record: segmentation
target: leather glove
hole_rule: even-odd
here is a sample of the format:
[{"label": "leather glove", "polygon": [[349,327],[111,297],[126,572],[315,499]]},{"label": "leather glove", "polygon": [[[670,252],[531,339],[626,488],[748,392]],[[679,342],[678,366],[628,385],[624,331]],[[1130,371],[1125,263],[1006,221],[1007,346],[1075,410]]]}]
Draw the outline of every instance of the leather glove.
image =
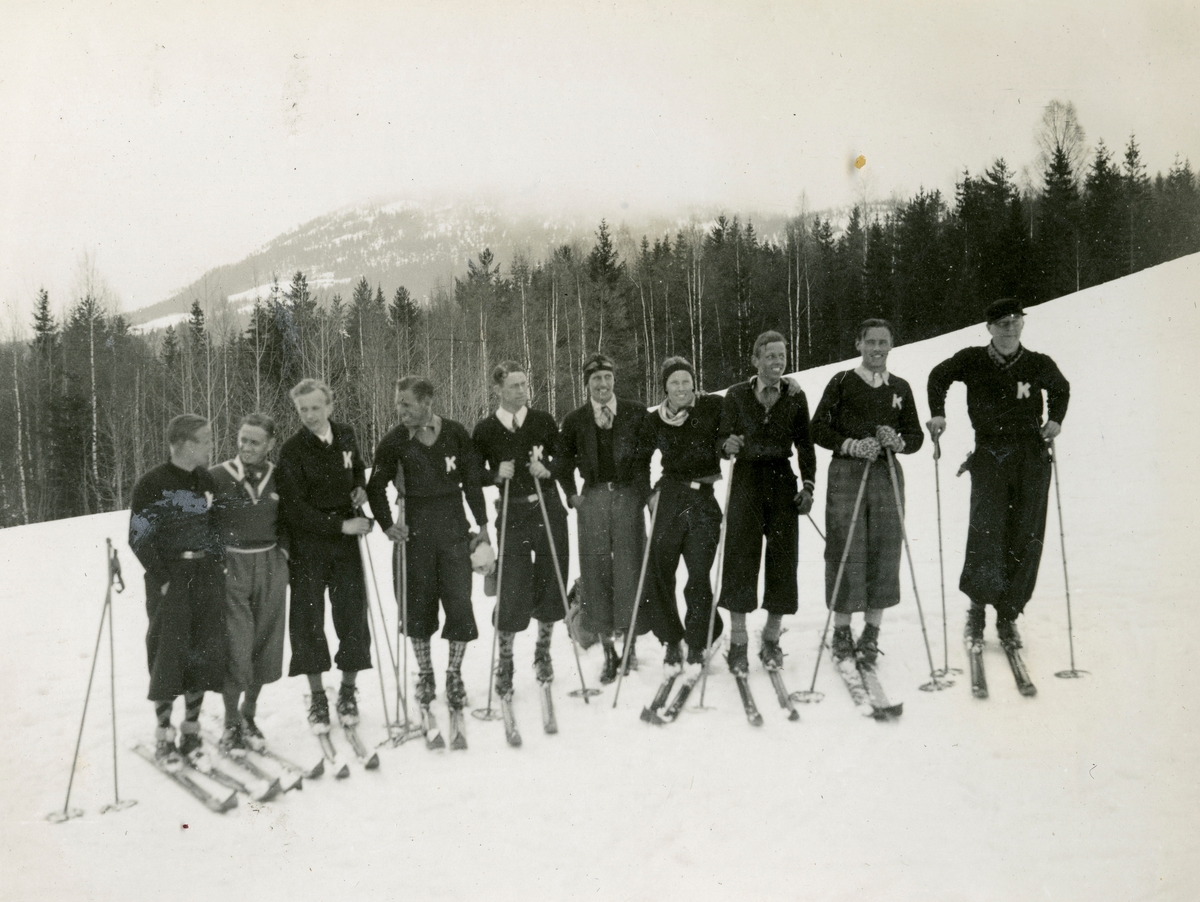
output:
[{"label": "leather glove", "polygon": [[810,513],[814,501],[812,492],[805,488],[794,496],[794,503],[799,515],[804,516]]}]

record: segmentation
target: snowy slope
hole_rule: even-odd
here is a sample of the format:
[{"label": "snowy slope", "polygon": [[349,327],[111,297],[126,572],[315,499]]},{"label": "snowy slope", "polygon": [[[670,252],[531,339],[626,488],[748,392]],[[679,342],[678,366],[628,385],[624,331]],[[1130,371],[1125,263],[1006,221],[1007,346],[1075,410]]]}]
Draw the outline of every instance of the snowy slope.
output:
[{"label": "snowy slope", "polygon": [[[1198,681],[1188,648],[1200,625],[1194,590],[1200,575],[1195,506],[1200,497],[1194,459],[1200,403],[1190,371],[1200,330],[1200,257],[1191,257],[1030,310],[1024,336],[1028,347],[1052,354],[1072,383],[1073,398],[1059,447],[1078,665],[1092,674],[1074,682],[1053,677],[1069,664],[1058,522],[1052,505],[1040,583],[1022,625],[1038,698],[1020,698],[1000,654],[988,654],[991,699],[974,701],[964,679],[945,693],[920,692],[930,669],[906,567],[902,604],[885,619],[881,673],[890,695],[906,704],[901,721],[883,725],[858,718],[826,659],[816,679],[825,701],[801,709],[801,723],[787,723],[755,661],[750,675],[766,725],[749,728],[723,664],[708,685],[709,712],[689,713],[668,729],[649,728],[636,717],[658,683],[661,654],[651,637],[638,645],[644,666],[625,683],[615,711],[610,688],[588,705],[565,694],[579,682],[566,636],[556,633],[558,736],[542,735],[531,668],[532,634],[518,637],[517,713],[526,745],[509,750],[499,725],[468,719],[469,752],[434,755],[416,743],[382,751],[382,769],[336,784],[328,777],[271,802],[213,816],[126,749],[153,729],[142,646],[145,622],[140,568],[124,544],[127,515],[116,513],[0,532],[1,604],[11,652],[0,661],[0,714],[12,737],[0,745],[0,899],[139,900],[248,897],[267,899],[693,899],[1112,900],[1197,898],[1199,730],[1192,708]],[[62,804],[103,594],[105,536],[119,546],[130,588],[116,600],[117,696],[121,793],[140,802],[122,813],[98,814],[112,794],[106,651],[102,657],[72,801],[86,816],[55,826],[42,818]],[[972,442],[960,385],[952,390],[941,475],[951,667],[965,664],[958,640],[966,604],[956,588],[965,537],[968,483],[953,474]],[[928,448],[904,459],[918,587],[936,665],[943,657],[933,466]],[[786,678],[791,689],[808,687],[823,618],[821,542],[810,525],[801,524],[801,613],[785,622]],[[285,679],[264,691],[259,721],[270,738],[294,751],[315,745],[303,726],[303,680]],[[893,351],[890,368],[913,383],[925,420],[924,380],[932,365],[987,334],[977,327]],[[491,634],[481,593],[476,594],[482,637],[469,652],[464,670],[473,706],[485,702]],[[373,672],[361,678],[365,736],[382,738],[378,680]],[[812,407],[836,366],[800,374]],[[376,533],[371,546],[385,597],[388,543]],[[585,677],[595,685],[601,656],[596,648],[584,656]],[[439,695],[446,648],[437,642]],[[814,517],[823,525],[823,476]]]}]

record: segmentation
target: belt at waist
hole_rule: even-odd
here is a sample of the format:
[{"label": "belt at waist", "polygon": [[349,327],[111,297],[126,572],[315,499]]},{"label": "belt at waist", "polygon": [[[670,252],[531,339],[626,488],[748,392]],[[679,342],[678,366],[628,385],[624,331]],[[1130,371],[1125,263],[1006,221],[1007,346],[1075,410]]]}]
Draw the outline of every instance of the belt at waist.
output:
[{"label": "belt at waist", "polygon": [[669,477],[663,476],[662,483],[689,489],[689,490],[702,492],[706,491],[711,493],[713,490],[713,483],[696,480],[689,481],[674,477]]},{"label": "belt at waist", "polygon": [[260,547],[246,547],[226,546],[226,553],[243,554],[256,554],[266,552],[275,549],[277,546],[276,542],[269,545]]},{"label": "belt at waist", "polygon": [[197,551],[189,550],[185,550],[180,553],[179,558],[182,560],[200,560],[207,557],[207,553],[202,550]]},{"label": "belt at waist", "polygon": [[606,482],[592,482],[586,483],[583,489],[584,493],[592,491],[613,491],[626,488],[634,488],[631,484],[612,481]]}]

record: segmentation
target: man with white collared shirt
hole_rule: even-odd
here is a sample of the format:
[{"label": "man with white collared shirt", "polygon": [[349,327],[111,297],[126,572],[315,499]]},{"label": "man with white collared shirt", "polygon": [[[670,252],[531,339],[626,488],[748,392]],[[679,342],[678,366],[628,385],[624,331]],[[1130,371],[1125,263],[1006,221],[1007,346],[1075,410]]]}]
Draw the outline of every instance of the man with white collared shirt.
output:
[{"label": "man with white collared shirt", "polygon": [[234,752],[249,747],[261,747],[265,740],[255,721],[258,697],[264,685],[278,680],[282,674],[287,589],[289,576],[286,546],[278,517],[279,500],[274,466],[268,458],[275,445],[275,421],[263,413],[251,413],[242,419],[237,434],[238,455],[209,469],[217,488],[214,508],[218,530],[226,552],[225,622],[229,638],[229,666],[224,692],[225,730],[220,743],[225,750]]},{"label": "man with white collared shirt", "polygon": [[[638,581],[645,538],[643,508],[649,496],[649,462],[638,450],[638,430],[647,410],[642,403],[614,395],[614,363],[608,356],[596,352],[585,361],[583,372],[589,400],[563,419],[560,436],[559,473],[568,494],[568,502],[578,513],[581,602],[584,628],[601,636],[606,661],[599,681],[605,683],[615,681],[620,662],[613,642],[624,635],[633,617]],[[638,624],[626,641],[633,644],[638,630],[646,631],[648,624]],[[575,470],[584,478],[582,492],[576,488]],[[637,665],[631,644],[629,655],[630,670]]]},{"label": "man with white collared shirt", "polygon": [[[497,501],[497,535],[504,534],[503,577],[495,624],[500,636],[495,688],[502,697],[512,691],[514,634],[526,630],[532,617],[539,623],[534,658],[535,675],[541,684],[554,679],[550,647],[554,624],[565,616],[560,594],[559,575],[565,584],[567,572],[556,575],[549,541],[553,541],[559,565],[564,568],[569,560],[567,518],[553,475],[559,438],[558,427],[550,413],[529,408],[529,381],[522,365],[512,360],[499,363],[492,372],[492,386],[499,403],[495,412],[476,424],[472,437],[489,480],[501,487],[508,482],[509,496],[506,524],[501,522],[501,503]],[[548,538],[540,510],[535,480],[539,479],[552,533]]]},{"label": "man with white collared shirt", "polygon": [[[893,329],[886,320],[868,319],[860,325],[856,347],[864,357],[856,368],[838,373],[828,383],[811,421],[814,442],[833,451],[828,477],[826,512],[826,604],[835,614],[831,649],[835,660],[856,657],[866,665],[874,665],[878,652],[878,638],[884,610],[899,603],[899,575],[903,536],[885,450],[910,454],[921,448],[923,437],[910,384],[887,371],[887,359],[893,343]],[[855,529],[836,600],[832,596],[864,470],[869,467],[867,481],[855,524]],[[865,623],[856,646],[851,629],[851,614],[862,611]],[[903,470],[895,461],[896,479],[903,500]]]}]

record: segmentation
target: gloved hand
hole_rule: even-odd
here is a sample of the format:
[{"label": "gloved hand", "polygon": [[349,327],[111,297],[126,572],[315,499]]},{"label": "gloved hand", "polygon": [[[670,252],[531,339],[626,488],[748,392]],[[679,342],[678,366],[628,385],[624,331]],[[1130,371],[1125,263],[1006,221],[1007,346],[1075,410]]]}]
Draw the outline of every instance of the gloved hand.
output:
[{"label": "gloved hand", "polygon": [[850,442],[848,449],[849,455],[855,458],[872,461],[876,460],[881,450],[881,445],[876,439],[868,437]]},{"label": "gloved hand", "polygon": [[794,503],[799,515],[802,516],[809,514],[813,506],[813,493],[805,487],[801,492],[797,493],[794,498]]},{"label": "gloved hand", "polygon": [[471,534],[469,539],[468,546],[469,552],[474,552],[479,545],[486,543],[490,545],[490,540],[486,530],[482,528],[479,532]]},{"label": "gloved hand", "polygon": [[926,427],[934,440],[938,439],[946,429],[946,421],[945,417],[939,416],[934,416],[926,423]]},{"label": "gloved hand", "polygon": [[470,558],[472,570],[477,573],[487,576],[494,571],[496,563],[495,555],[485,537],[483,541],[477,542],[471,550]]},{"label": "gloved hand", "polygon": [[528,467],[530,474],[536,479],[549,479],[553,476],[551,472],[540,460],[532,460]]},{"label": "gloved hand", "polygon": [[882,425],[876,429],[876,439],[883,448],[891,449],[894,453],[899,453],[903,451],[905,444],[903,437],[898,434],[893,427]]}]

